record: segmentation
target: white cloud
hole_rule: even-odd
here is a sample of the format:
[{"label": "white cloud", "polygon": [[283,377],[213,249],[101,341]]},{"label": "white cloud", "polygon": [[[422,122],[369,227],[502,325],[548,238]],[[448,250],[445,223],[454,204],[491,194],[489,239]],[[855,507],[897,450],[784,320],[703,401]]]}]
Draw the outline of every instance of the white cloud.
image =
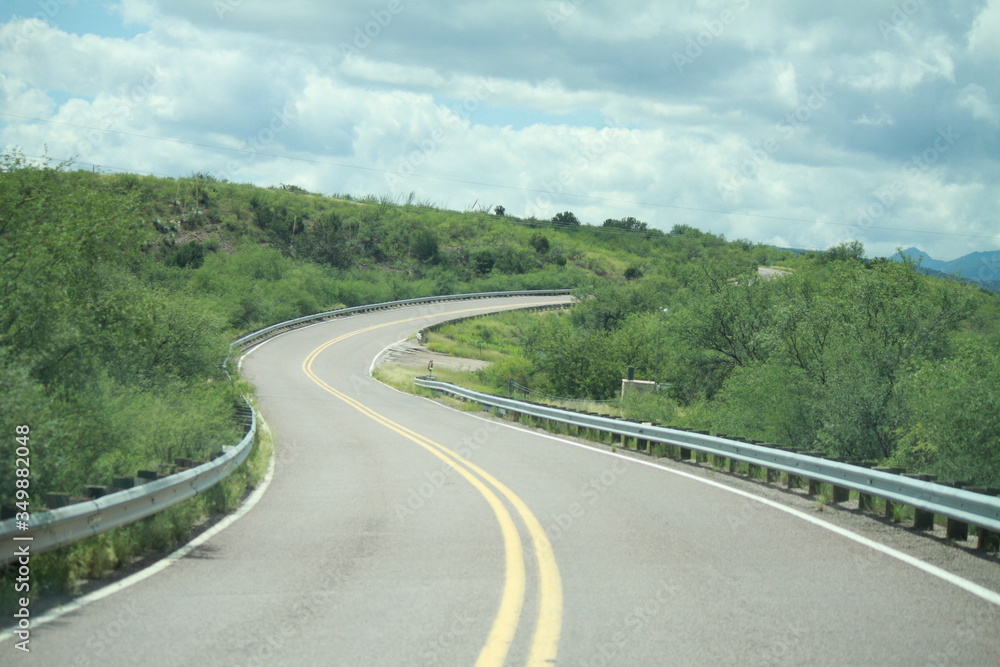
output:
[{"label": "white cloud", "polygon": [[[267,184],[294,182],[313,191],[408,194],[462,208],[476,201],[504,204],[510,214],[547,216],[570,209],[588,223],[631,214],[664,229],[681,222],[736,237],[823,248],[856,235],[874,252],[891,252],[896,245],[919,245],[939,256],[979,248],[990,240],[926,233],[946,229],[993,236],[998,146],[997,71],[984,65],[995,53],[1000,3],[992,0],[978,13],[949,13],[929,3],[896,17],[892,8],[858,0],[822,7],[782,0],[758,6],[745,0],[701,0],[679,7],[656,3],[486,1],[445,0],[432,6],[407,0],[361,5],[290,0],[279,9],[265,3],[193,0],[121,0],[116,7],[122,19],[148,30],[130,39],[78,35],[38,20],[0,20],[0,96],[3,112],[56,121],[53,125],[0,116],[0,143],[94,163],[161,173],[213,172],[235,180]],[[914,177],[905,162],[925,150],[940,128],[953,126],[962,138]],[[868,224],[854,224],[885,187],[904,183],[894,202]],[[678,69],[672,55],[697,43],[692,63]],[[884,35],[880,20],[896,27]]]},{"label": "white cloud", "polygon": [[967,109],[974,118],[986,121],[995,127],[1000,125],[1000,106],[992,99],[990,94],[984,87],[978,84],[970,84],[961,90],[958,100],[958,104]]},{"label": "white cloud", "polygon": [[976,18],[968,34],[968,45],[971,52],[976,56],[986,61],[994,67],[1000,62],[1000,23],[1000,0],[988,0],[980,15]]},{"label": "white cloud", "polygon": [[922,83],[936,79],[942,79],[954,83],[954,65],[949,55],[933,49],[919,57],[914,57],[909,54],[880,50],[864,56],[848,59],[848,65],[852,72],[841,77],[847,84],[862,91],[879,92],[888,90],[892,91],[909,92]]}]

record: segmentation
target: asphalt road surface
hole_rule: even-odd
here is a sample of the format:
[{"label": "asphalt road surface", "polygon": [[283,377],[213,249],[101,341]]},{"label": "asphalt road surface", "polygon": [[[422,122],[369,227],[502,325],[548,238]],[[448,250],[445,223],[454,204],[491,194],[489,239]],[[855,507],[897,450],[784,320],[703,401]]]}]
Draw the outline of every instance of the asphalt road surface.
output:
[{"label": "asphalt road surface", "polygon": [[31,654],[16,653],[10,639],[0,643],[0,664],[89,665],[717,665],[825,664],[840,665],[1000,664],[1000,605],[889,555],[751,498],[644,461],[574,444],[395,391],[369,378],[369,364],[383,348],[438,320],[554,299],[521,298],[426,305],[347,317],[284,334],[254,349],[244,360],[244,373],[258,388],[259,407],[276,436],[275,475],[264,493],[245,515],[163,571],[31,631]]}]

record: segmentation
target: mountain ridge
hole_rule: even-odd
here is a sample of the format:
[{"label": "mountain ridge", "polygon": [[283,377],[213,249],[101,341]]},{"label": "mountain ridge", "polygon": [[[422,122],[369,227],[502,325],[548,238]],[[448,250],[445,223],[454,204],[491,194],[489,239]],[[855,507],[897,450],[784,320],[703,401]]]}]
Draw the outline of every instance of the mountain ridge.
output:
[{"label": "mountain ridge", "polygon": [[896,261],[914,261],[922,272],[969,281],[995,292],[1000,292],[1000,251],[976,251],[948,261],[935,259],[919,248],[911,247],[894,254],[891,258]]}]

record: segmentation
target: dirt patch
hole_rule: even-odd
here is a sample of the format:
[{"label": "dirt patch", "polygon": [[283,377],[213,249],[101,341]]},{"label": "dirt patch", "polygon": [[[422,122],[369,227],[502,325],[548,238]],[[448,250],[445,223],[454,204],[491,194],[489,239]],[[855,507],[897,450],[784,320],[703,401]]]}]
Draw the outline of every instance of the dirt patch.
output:
[{"label": "dirt patch", "polygon": [[763,267],[758,267],[758,275],[762,278],[766,280],[778,278],[791,274],[792,272],[786,269]]},{"label": "dirt patch", "polygon": [[489,362],[481,360],[453,356],[446,354],[431,351],[411,339],[396,344],[389,348],[376,360],[375,367],[385,364],[427,369],[429,363],[433,363],[433,368],[440,369],[448,369],[466,372],[472,372],[485,367]]}]

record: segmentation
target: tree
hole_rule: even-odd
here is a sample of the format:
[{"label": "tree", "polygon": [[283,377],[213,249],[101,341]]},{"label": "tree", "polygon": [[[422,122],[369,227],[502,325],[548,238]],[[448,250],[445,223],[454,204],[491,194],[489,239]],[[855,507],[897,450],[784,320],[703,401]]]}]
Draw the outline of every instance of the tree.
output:
[{"label": "tree", "polygon": [[862,242],[856,240],[848,242],[843,242],[830,248],[824,253],[823,258],[827,261],[831,262],[836,261],[847,261],[851,260],[864,261],[864,254],[865,250]]},{"label": "tree", "polygon": [[546,254],[550,249],[550,243],[547,237],[541,234],[537,233],[531,237],[530,242],[538,254]]},{"label": "tree", "polygon": [[615,228],[624,230],[637,232],[642,231],[646,231],[648,227],[647,223],[640,221],[633,217],[626,217],[621,219],[606,219],[602,226],[606,228]]},{"label": "tree", "polygon": [[902,439],[901,447],[895,458],[897,463],[936,473],[948,479],[973,481],[984,486],[1000,486],[1000,448],[996,447],[1000,430],[1000,354],[992,347],[977,343],[964,344],[954,357],[925,365],[901,382],[901,392],[906,406],[912,414],[911,424]]},{"label": "tree", "polygon": [[497,205],[494,209],[495,214],[498,216],[504,216],[505,214],[505,209],[506,208],[501,205]]},{"label": "tree", "polygon": [[552,221],[556,226],[575,227],[580,227],[580,222],[572,212],[567,211],[556,214],[552,219]]},{"label": "tree", "polygon": [[428,262],[432,262],[437,260],[439,253],[439,245],[437,237],[432,231],[425,229],[421,229],[415,235],[411,244],[411,250],[414,256],[419,260]]},{"label": "tree", "polygon": [[630,266],[625,270],[624,275],[625,279],[630,281],[638,279],[642,277],[642,273],[641,269],[635,266]]}]

